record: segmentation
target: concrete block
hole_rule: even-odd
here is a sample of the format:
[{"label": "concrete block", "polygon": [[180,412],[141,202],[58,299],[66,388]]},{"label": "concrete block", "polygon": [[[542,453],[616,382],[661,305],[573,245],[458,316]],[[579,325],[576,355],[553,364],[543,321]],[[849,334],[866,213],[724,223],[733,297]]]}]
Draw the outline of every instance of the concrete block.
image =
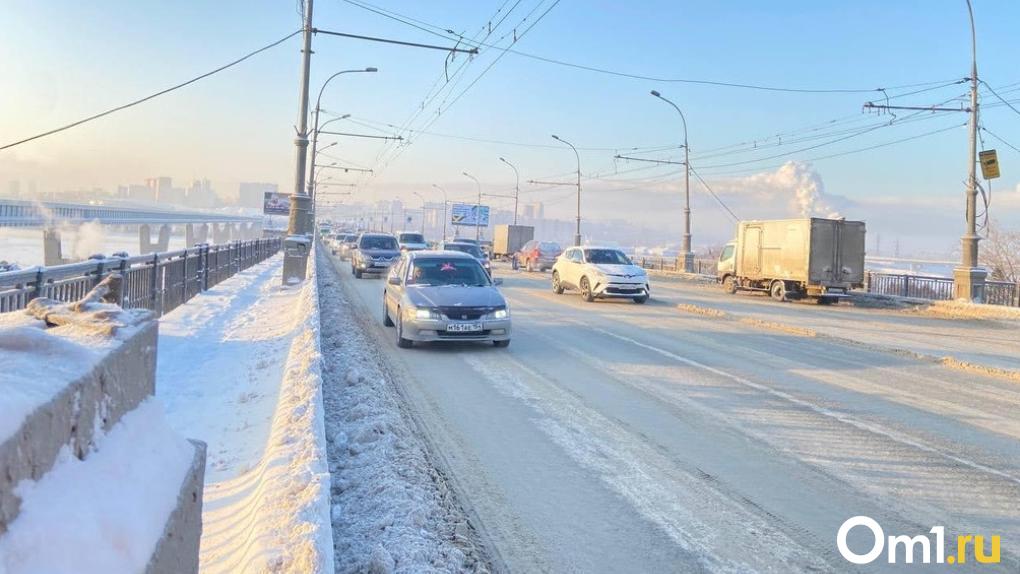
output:
[{"label": "concrete block", "polygon": [[169,518],[160,541],[145,570],[146,574],[192,574],[198,572],[200,543],[202,528],[202,515],[204,476],[206,457],[206,446],[203,442],[191,440],[195,448],[195,455],[191,466],[182,484],[176,507]]},{"label": "concrete block", "polygon": [[8,525],[18,514],[20,501],[12,490],[23,479],[37,480],[52,468],[61,449],[67,444],[77,458],[82,458],[94,441],[97,428],[108,430],[124,415],[154,393],[158,324],[154,319],[141,324],[117,346],[108,353],[93,369],[67,385],[50,400],[39,407],[28,416],[18,432],[0,444],[0,496],[0,534],[6,531]]}]

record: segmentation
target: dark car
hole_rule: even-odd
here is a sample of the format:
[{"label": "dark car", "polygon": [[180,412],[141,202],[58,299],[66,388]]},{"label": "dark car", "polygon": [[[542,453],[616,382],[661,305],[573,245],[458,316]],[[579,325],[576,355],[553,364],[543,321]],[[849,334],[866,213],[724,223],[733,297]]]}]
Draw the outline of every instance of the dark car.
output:
[{"label": "dark car", "polygon": [[352,265],[352,271],[356,278],[361,278],[364,273],[379,274],[385,273],[395,261],[399,259],[401,253],[397,240],[393,235],[381,233],[362,233],[359,238],[351,257]]}]

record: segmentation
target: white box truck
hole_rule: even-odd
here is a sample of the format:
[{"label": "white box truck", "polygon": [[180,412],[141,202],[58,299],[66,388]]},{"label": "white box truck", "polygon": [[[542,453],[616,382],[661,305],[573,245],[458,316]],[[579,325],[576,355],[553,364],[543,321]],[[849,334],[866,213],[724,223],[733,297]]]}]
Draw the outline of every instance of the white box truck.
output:
[{"label": "white box truck", "polygon": [[492,249],[492,256],[494,259],[499,258],[509,258],[523,247],[526,243],[534,238],[534,227],[521,225],[495,225],[494,230]]},{"label": "white box truck", "polygon": [[811,297],[823,304],[833,303],[846,296],[850,290],[864,285],[865,223],[861,221],[847,221],[842,219],[804,218],[797,219],[738,222],[737,238],[727,244],[721,253],[717,268],[717,279],[730,294],[740,290],[766,291],[776,300]]}]

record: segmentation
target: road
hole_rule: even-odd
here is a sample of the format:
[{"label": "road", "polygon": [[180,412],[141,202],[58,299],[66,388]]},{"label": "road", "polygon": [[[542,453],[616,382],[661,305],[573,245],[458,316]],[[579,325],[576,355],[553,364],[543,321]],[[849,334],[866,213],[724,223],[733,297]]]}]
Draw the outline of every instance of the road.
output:
[{"label": "road", "polygon": [[[343,284],[377,342],[388,372],[400,388],[473,521],[497,570],[513,572],[748,572],[855,571],[837,552],[834,536],[845,518],[870,515],[890,534],[926,534],[932,526],[944,525],[951,544],[957,534],[1002,535],[1002,561],[997,571],[1017,572],[1020,523],[1020,386],[1015,382],[954,370],[909,356],[751,327],[734,321],[681,312],[674,307],[686,297],[715,297],[706,291],[676,283],[654,288],[654,299],[642,307],[628,302],[583,303],[576,295],[553,295],[546,275],[500,270],[516,329],[510,349],[442,344],[397,350],[392,330],[381,326],[382,280],[355,280],[343,264]],[[848,318],[878,331],[899,329],[895,313],[845,314]],[[911,570],[909,565],[876,563],[859,571]],[[851,539],[851,547],[863,553],[868,547],[863,536]],[[920,322],[910,328],[937,331],[938,322]],[[747,298],[738,305],[772,304]]]}]

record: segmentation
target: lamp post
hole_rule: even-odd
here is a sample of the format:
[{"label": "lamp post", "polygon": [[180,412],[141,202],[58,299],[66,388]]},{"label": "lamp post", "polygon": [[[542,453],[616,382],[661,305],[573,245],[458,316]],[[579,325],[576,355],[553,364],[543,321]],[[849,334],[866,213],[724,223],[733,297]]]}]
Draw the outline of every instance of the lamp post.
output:
[{"label": "lamp post", "polygon": [[652,90],[650,94],[669,104],[677,111],[681,118],[684,132],[684,143],[685,157],[684,161],[685,171],[685,204],[683,212],[684,214],[684,230],[682,248],[684,260],[684,267],[686,273],[693,273],[694,255],[692,251],[691,235],[690,206],[690,198],[689,175],[690,171],[689,162],[689,151],[687,126],[684,114],[676,104],[662,96],[658,91]]},{"label": "lamp post", "polygon": [[961,240],[961,265],[954,269],[954,298],[977,302],[984,302],[986,271],[979,267],[979,243],[980,238],[977,234],[976,219],[977,184],[976,180],[978,111],[978,89],[979,83],[976,59],[976,31],[971,0],[966,0],[970,22],[972,62],[970,78],[971,84],[970,103],[971,111],[969,123],[968,176],[966,191],[966,228]]},{"label": "lamp post", "polygon": [[442,192],[443,198],[443,225],[442,240],[445,241],[447,232],[447,206],[448,202],[447,197],[446,190],[442,187],[436,184],[432,184],[432,186]]},{"label": "lamp post", "polygon": [[425,231],[425,213],[426,209],[425,205],[426,201],[423,195],[416,191],[412,193],[416,196],[422,201],[421,216],[421,232],[424,237]]},{"label": "lamp post", "polygon": [[514,206],[514,215],[513,224],[516,226],[518,222],[518,213],[519,191],[519,173],[516,167],[510,162],[503,157],[499,157],[499,160],[509,166],[514,171],[516,180],[514,197],[515,201]]},{"label": "lamp post", "polygon": [[308,249],[301,248],[302,239],[297,236],[307,236],[311,234],[311,224],[309,216],[310,199],[304,191],[308,138],[307,130],[310,68],[312,52],[311,48],[313,32],[313,0],[304,0],[303,47],[299,99],[299,110],[297,136],[294,141],[296,148],[294,191],[291,198],[288,225],[288,237],[286,241],[282,277],[284,286],[293,280],[304,281],[307,274],[307,265]]},{"label": "lamp post", "polygon": [[479,180],[467,172],[465,171],[461,174],[471,179],[476,183],[478,194],[477,198],[475,215],[476,221],[475,220],[476,232],[476,241],[480,241],[481,217],[481,209],[480,211],[482,194],[481,187]]},{"label": "lamp post", "polygon": [[576,228],[574,240],[574,246],[581,246],[581,171],[579,153],[574,145],[554,134],[550,137],[569,146],[574,151],[577,162],[577,201],[576,224]]}]

